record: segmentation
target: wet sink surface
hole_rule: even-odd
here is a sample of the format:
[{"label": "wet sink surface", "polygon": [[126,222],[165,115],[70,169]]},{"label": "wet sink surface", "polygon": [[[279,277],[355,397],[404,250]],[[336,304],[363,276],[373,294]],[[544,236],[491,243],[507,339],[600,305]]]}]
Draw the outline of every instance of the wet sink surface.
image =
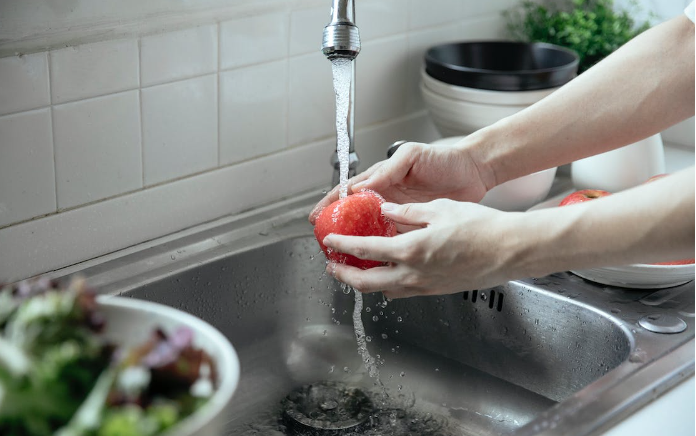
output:
[{"label": "wet sink surface", "polygon": [[[591,434],[599,432],[693,373],[693,283],[659,293],[599,287],[565,272],[537,280],[514,281],[498,288],[458,293],[449,296],[387,301],[379,294],[367,295],[362,316],[369,339],[368,348],[380,364],[381,378],[389,396],[385,404],[374,379],[370,379],[358,353],[352,323],[353,295],[324,273],[324,259],[305,220],[306,206],[301,200],[235,220],[81,271],[108,292],[167,304],[197,315],[221,330],[234,345],[241,359],[242,375],[234,406],[229,411],[228,435],[281,434],[281,401],[296,387],[328,380],[362,388],[384,411],[374,423],[392,423],[378,431],[363,428],[359,434],[484,435],[570,434]],[[662,336],[639,327],[640,317],[656,313],[676,313],[688,324],[685,332]]]}]

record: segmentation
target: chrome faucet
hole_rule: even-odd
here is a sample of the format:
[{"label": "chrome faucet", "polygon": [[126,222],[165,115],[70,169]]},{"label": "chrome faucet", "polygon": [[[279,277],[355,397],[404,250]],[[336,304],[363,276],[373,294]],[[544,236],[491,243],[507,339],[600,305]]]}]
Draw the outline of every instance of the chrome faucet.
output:
[{"label": "chrome faucet", "polygon": [[[333,0],[331,11],[331,21],[325,27],[323,33],[322,51],[329,60],[341,58],[355,60],[361,48],[358,28],[355,24],[355,9],[353,0]],[[356,174],[359,161],[354,145],[354,118],[355,96],[355,62],[352,62],[351,71],[351,77],[350,100],[347,118],[347,124],[349,140],[349,178]],[[336,186],[339,182],[339,173],[340,165],[337,151],[332,156],[331,162],[334,169],[332,186]]]}]

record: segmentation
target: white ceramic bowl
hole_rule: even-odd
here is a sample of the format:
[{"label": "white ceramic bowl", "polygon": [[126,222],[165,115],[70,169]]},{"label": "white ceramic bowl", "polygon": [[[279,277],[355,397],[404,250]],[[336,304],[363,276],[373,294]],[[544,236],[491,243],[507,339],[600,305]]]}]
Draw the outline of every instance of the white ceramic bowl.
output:
[{"label": "white ceramic bowl", "polygon": [[166,436],[218,436],[223,433],[223,428],[228,420],[225,411],[229,406],[239,381],[240,373],[239,359],[234,349],[225,336],[209,324],[192,315],[167,306],[145,301],[122,297],[100,296],[97,300],[100,308],[105,316],[106,326],[104,334],[107,339],[126,346],[138,345],[148,338],[153,329],[159,327],[168,333],[180,326],[186,326],[194,332],[194,345],[206,351],[212,358],[215,363],[218,376],[218,387],[213,395],[202,408],[165,433]]},{"label": "white ceramic bowl", "polygon": [[[504,183],[495,187],[488,192],[480,202],[480,204],[497,209],[505,211],[523,211],[528,209],[546,198],[553,183],[557,168],[554,167],[527,175]],[[464,138],[463,136],[445,138],[432,142],[432,144],[447,145],[452,145]]]},{"label": "white ceramic bowl", "polygon": [[421,79],[424,86],[435,93],[452,99],[457,100],[490,105],[519,106],[528,106],[544,98],[559,88],[553,88],[529,91],[497,91],[481,89],[452,85],[434,78],[426,73],[425,69],[421,70]]},{"label": "white ceramic bowl", "polygon": [[458,100],[443,96],[431,90],[421,83],[421,90],[425,103],[436,126],[444,136],[468,135],[475,131],[492,124],[506,117],[525,109],[528,105],[496,105]]}]

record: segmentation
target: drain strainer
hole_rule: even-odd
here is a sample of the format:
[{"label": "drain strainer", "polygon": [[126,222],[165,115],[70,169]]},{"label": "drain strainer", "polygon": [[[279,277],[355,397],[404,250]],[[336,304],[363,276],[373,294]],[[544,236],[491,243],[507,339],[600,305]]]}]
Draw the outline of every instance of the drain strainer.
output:
[{"label": "drain strainer", "polygon": [[318,435],[328,435],[339,434],[348,430],[357,430],[361,425],[365,424],[373,410],[372,402],[361,390],[341,383],[325,381],[318,383],[306,385],[292,391],[283,401],[283,417],[288,428],[295,432],[311,431]]}]

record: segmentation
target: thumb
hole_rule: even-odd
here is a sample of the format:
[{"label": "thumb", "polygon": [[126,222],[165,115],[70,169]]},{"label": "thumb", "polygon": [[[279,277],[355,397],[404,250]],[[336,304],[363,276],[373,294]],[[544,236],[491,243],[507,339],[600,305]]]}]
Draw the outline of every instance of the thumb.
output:
[{"label": "thumb", "polygon": [[386,202],[382,204],[381,209],[384,215],[399,224],[411,225],[412,226],[423,226],[430,223],[434,215],[433,209],[429,203],[413,203],[401,205]]},{"label": "thumb", "polygon": [[409,151],[413,146],[412,143],[405,143],[392,157],[373,166],[368,177],[360,182],[355,184],[353,187],[356,192],[365,189],[370,189],[379,192],[393,185],[400,183],[408,173],[412,166],[415,154]]}]

